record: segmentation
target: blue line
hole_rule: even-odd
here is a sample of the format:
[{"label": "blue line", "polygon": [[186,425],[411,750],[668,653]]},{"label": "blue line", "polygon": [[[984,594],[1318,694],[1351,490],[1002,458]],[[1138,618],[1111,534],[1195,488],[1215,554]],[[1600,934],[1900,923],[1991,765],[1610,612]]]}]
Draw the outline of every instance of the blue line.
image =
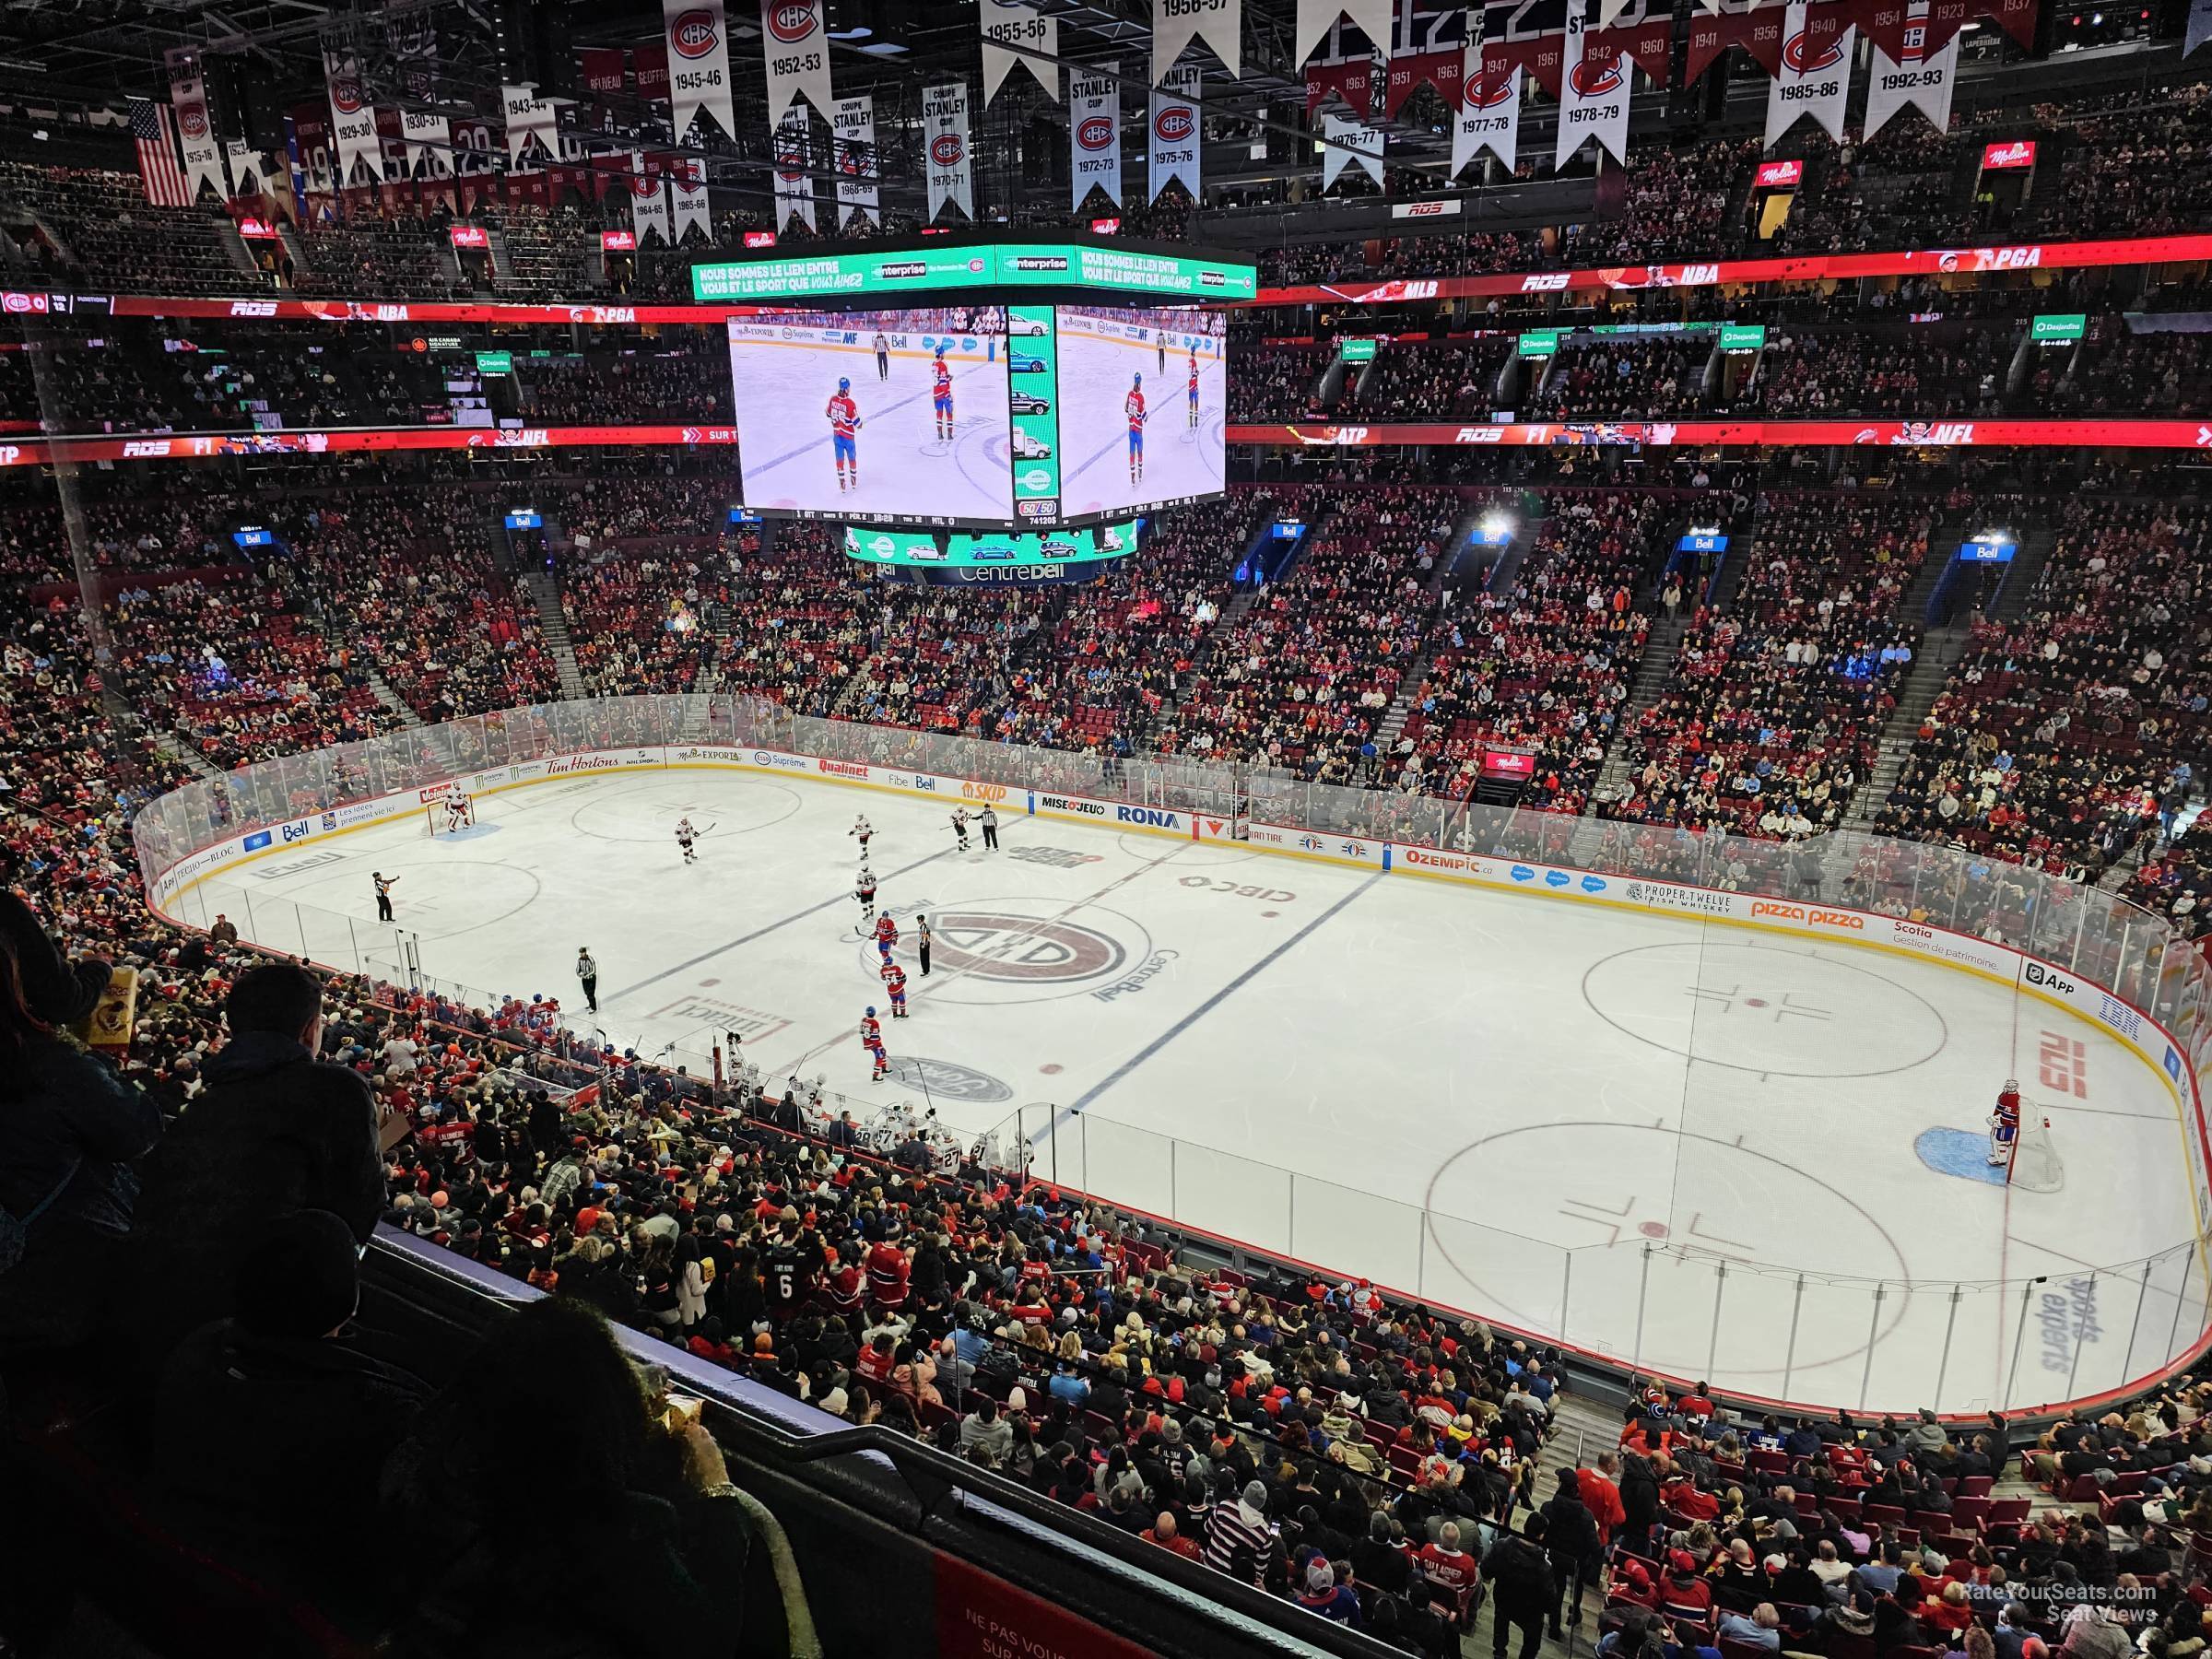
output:
[{"label": "blue line", "polygon": [[1379,871],[1255,961],[1071,1104],[1056,1112],[1051,1124],[1031,1141],[1050,1134],[1138,1068],[1250,981],[1307,938],[1383,878]]},{"label": "blue line", "polygon": [[[855,902],[850,889],[806,909],[797,912],[677,964],[636,983],[610,993],[603,999],[603,1005],[611,1003],[705,962],[730,950],[750,943],[793,923],[843,903]],[[903,875],[958,851],[951,847],[889,872],[892,877]]]}]

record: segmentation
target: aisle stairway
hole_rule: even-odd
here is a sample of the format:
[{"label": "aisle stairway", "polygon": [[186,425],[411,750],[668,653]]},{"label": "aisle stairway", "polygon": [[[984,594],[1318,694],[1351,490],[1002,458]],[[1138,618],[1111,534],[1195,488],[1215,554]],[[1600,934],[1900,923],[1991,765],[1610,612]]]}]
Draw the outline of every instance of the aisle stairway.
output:
[{"label": "aisle stairway", "polygon": [[547,643],[553,655],[564,698],[584,698],[588,693],[575,657],[571,633],[561,606],[557,578],[549,572],[536,571],[517,578],[533,600]]},{"label": "aisle stairway", "polygon": [[366,670],[369,686],[380,702],[397,718],[404,727],[419,727],[423,723],[417,713],[374,667]]}]

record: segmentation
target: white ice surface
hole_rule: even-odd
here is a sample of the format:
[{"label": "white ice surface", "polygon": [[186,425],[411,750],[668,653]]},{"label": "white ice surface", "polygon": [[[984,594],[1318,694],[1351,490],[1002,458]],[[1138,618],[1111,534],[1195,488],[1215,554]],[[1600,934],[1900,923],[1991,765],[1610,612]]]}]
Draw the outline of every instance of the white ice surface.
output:
[{"label": "white ice surface", "polygon": [[[1089,827],[1002,811],[1003,851],[955,853],[947,801],[933,804],[806,780],[697,771],[578,780],[479,797],[476,830],[434,841],[415,821],[359,832],[226,874],[179,906],[194,922],[226,910],[250,939],[339,959],[322,939],[379,940],[369,871],[397,875],[396,911],[427,973],[493,993],[545,994],[641,1052],[703,1053],[729,1027],[771,1076],[798,1069],[865,1103],[916,1099],[924,1077],[941,1117],[969,1132],[1019,1120],[1044,1171],[1089,1191],[1441,1302],[1688,1376],[1784,1398],[1889,1407],[2076,1398],[2147,1372],[2206,1323],[2190,1205],[2173,1100],[2143,1064],[2089,1024],[1961,972],[1864,949]],[[1915,1146],[1931,1130],[1979,1135],[1998,1083],[2011,1075],[2051,1125],[2066,1177],[2057,1194],[2021,1193],[1931,1166]],[[884,1028],[901,1076],[872,1087],[853,1027],[865,1006],[887,1006],[851,893],[858,811],[873,819],[880,900],[900,921],[914,1016]],[[599,960],[602,1015],[586,1018],[571,970],[580,945]],[[910,942],[917,912],[936,921],[935,971],[920,978]],[[682,815],[709,831],[697,866],[682,865],[670,830]]]}]

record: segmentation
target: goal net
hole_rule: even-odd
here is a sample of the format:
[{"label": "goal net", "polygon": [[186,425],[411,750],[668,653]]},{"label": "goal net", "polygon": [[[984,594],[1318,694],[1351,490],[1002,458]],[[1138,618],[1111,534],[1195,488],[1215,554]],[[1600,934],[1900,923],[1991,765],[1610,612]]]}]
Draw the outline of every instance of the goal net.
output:
[{"label": "goal net", "polygon": [[[428,833],[432,836],[441,836],[459,829],[469,828],[475,826],[477,810],[472,797],[456,796],[429,803],[425,809]],[[449,806],[458,806],[458,817],[449,812]]]},{"label": "goal net", "polygon": [[2007,1169],[2007,1183],[2033,1192],[2056,1192],[2064,1186],[2064,1170],[2050,1136],[2048,1119],[2023,1119],[2014,1141]]}]

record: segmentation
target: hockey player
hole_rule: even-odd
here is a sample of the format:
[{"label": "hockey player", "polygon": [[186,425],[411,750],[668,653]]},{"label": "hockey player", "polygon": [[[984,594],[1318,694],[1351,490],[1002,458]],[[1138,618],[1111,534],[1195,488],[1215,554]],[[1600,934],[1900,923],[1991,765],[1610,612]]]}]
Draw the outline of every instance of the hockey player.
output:
[{"label": "hockey player", "polygon": [[2017,1079],[2007,1078],[1988,1120],[1990,1130],[1990,1149],[1986,1162],[1994,1168],[2009,1164],[2013,1146],[2018,1135],[2021,1113],[2021,1099]]},{"label": "hockey player", "polygon": [[886,959],[883,962],[880,971],[890,1003],[890,1017],[895,1019],[907,1018],[906,999],[906,975],[904,971],[896,961]]},{"label": "hockey player", "polygon": [[879,1023],[875,1007],[870,1006],[866,1008],[859,1028],[860,1037],[863,1046],[871,1055],[873,1069],[870,1082],[880,1081],[888,1072],[888,1056],[882,1041]]},{"label": "hockey player", "polygon": [[676,839],[686,865],[696,864],[695,841],[697,833],[687,817],[680,818],[675,830]]},{"label": "hockey player", "polygon": [[473,809],[468,796],[455,795],[447,798],[444,804],[447,830],[450,833],[468,826]]},{"label": "hockey player", "polygon": [[886,912],[876,920],[875,937],[880,959],[888,962],[893,946],[898,942],[899,935],[895,920]]},{"label": "hockey player", "polygon": [[957,851],[964,853],[970,850],[967,812],[964,807],[956,808],[951,820],[957,841]]},{"label": "hockey player", "polygon": [[1142,388],[1142,375],[1139,371],[1133,376],[1133,385],[1124,401],[1124,410],[1128,423],[1128,459],[1130,481],[1133,485],[1141,479],[1144,461],[1144,429],[1147,419],[1146,400]]},{"label": "hockey player", "polygon": [[837,383],[837,391],[828,401],[824,412],[832,428],[833,455],[841,491],[858,487],[856,437],[857,429],[864,422],[851,395],[849,378],[841,377]]},{"label": "hockey player", "polygon": [[850,837],[857,837],[865,863],[873,830],[868,819],[863,815],[857,817],[854,824],[848,833]]},{"label": "hockey player", "polygon": [[936,347],[932,368],[932,391],[936,437],[948,440],[954,436],[954,412],[952,375],[945,359],[945,347],[941,345]]},{"label": "hockey player", "polygon": [[1198,360],[1194,347],[1188,359],[1187,384],[1186,427],[1195,429],[1199,423],[1200,394]]},{"label": "hockey player", "polygon": [[854,892],[861,909],[861,919],[864,930],[876,920],[875,903],[877,888],[877,877],[865,862],[856,875]]}]

